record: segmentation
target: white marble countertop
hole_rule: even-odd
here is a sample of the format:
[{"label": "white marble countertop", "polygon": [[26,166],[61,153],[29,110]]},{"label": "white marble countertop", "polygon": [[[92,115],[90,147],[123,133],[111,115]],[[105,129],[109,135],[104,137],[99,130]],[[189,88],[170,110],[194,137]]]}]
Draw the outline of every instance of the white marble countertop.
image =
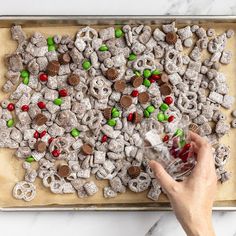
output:
[{"label": "white marble countertop", "polygon": [[[2,211],[0,214],[0,235],[7,236],[17,235],[18,236],[26,236],[31,235],[35,236],[42,235],[76,235],[131,236],[144,236],[153,224],[159,220],[159,222],[153,233],[148,235],[169,236],[169,235],[180,236],[185,235],[172,212],[40,212],[16,212],[7,213]],[[146,1],[128,0],[120,0],[116,1],[106,0],[72,0],[68,1],[62,0],[53,1],[45,0],[9,0],[1,2],[0,15],[47,15],[51,14],[72,15],[159,15],[167,14],[192,15],[236,15],[236,0],[200,0],[196,1],[192,0],[152,0]],[[213,221],[218,236],[236,236],[236,212],[214,212]]]},{"label": "white marble countertop", "polygon": [[33,15],[41,14],[45,15],[49,14],[60,15],[161,15],[165,14],[192,15],[233,15],[236,11],[236,4],[235,0],[185,0],[150,0],[146,1],[130,0],[114,0],[111,5],[111,0],[71,0],[67,1],[63,0],[50,1],[46,0],[36,0],[32,1],[28,0],[9,0],[5,1],[1,1],[0,13],[5,15],[9,14],[14,15],[24,14]]}]

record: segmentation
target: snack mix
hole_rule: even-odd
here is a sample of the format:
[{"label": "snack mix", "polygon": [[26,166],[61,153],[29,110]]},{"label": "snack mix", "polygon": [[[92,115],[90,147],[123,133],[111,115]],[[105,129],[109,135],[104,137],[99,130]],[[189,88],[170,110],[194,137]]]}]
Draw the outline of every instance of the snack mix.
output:
[{"label": "snack mix", "polygon": [[[231,129],[221,108],[231,109],[235,97],[229,95],[229,89],[225,75],[220,70],[219,66],[229,64],[233,54],[226,49],[226,43],[235,33],[230,29],[219,35],[212,29],[205,29],[197,25],[189,25],[178,29],[174,22],[155,28],[145,25],[125,25],[121,27],[109,27],[98,30],[88,27],[81,28],[73,38],[67,35],[56,35],[46,38],[42,33],[36,32],[28,38],[20,26],[16,25],[11,28],[12,39],[17,41],[18,45],[15,51],[4,58],[8,70],[6,74],[7,80],[3,86],[2,91],[10,94],[8,99],[2,100],[0,110],[0,147],[15,149],[15,156],[22,160],[25,173],[24,179],[16,184],[13,190],[13,197],[31,202],[36,195],[35,181],[37,177],[41,179],[44,186],[56,194],[65,194],[76,193],[80,198],[92,196],[99,191],[95,181],[89,177],[95,176],[97,180],[108,180],[109,185],[103,189],[105,198],[112,198],[129,190],[137,193],[148,190],[147,197],[156,201],[162,191],[148,165],[147,145],[158,145],[159,151],[168,146],[168,152],[174,159],[166,168],[173,178],[180,180],[186,175],[179,175],[178,171],[188,163],[190,145],[185,138],[181,124],[205,137],[213,144],[216,170],[219,179],[222,183],[230,177],[224,167],[229,158],[229,147],[219,143],[219,139]],[[236,111],[232,111],[231,127],[236,128]]]}]

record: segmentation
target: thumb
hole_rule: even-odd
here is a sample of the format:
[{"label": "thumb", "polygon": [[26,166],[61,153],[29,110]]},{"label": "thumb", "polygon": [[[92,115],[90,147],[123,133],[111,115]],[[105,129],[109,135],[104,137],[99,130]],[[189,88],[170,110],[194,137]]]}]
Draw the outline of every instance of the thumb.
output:
[{"label": "thumb", "polygon": [[149,163],[149,165],[152,170],[153,171],[156,178],[158,182],[162,188],[167,191],[167,193],[171,191],[172,188],[173,190],[173,185],[177,184],[176,183],[176,182],[166,171],[162,166],[161,164],[156,161],[152,160]]}]

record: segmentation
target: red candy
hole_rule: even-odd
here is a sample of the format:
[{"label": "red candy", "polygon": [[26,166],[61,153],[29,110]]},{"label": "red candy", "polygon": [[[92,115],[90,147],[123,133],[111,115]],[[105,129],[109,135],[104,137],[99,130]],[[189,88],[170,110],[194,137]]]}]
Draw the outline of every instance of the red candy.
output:
[{"label": "red candy", "polygon": [[190,149],[191,145],[192,144],[189,143],[185,144],[186,145],[182,148],[185,150],[186,150]]},{"label": "red candy", "polygon": [[187,153],[189,152],[185,153],[181,156],[180,157],[184,163],[187,162],[188,156],[189,158],[189,153]]},{"label": "red candy", "polygon": [[45,73],[41,74],[40,75],[39,77],[40,81],[44,82],[48,80],[48,78],[47,74],[43,74]]},{"label": "red candy", "polygon": [[27,112],[29,110],[29,106],[27,105],[23,105],[21,108],[21,110]]},{"label": "red candy", "polygon": [[102,143],[106,142],[108,138],[107,135],[103,135],[101,141]]},{"label": "red candy", "polygon": [[41,109],[45,109],[46,108],[46,104],[43,102],[41,101],[37,103],[38,107]]},{"label": "red candy", "polygon": [[46,135],[47,131],[46,133],[46,130],[42,131],[40,134],[40,138],[41,138]]},{"label": "red candy", "polygon": [[183,160],[184,159],[186,161],[189,155],[189,150],[191,146],[191,145],[192,144],[188,143],[186,144],[185,144],[181,151],[180,150],[179,157]]},{"label": "red candy", "polygon": [[186,162],[189,157],[191,156],[191,151],[190,153],[189,149],[191,145],[190,144],[186,144],[183,148],[182,152],[183,151],[180,155],[179,153],[179,158],[181,158],[183,162]]},{"label": "red candy", "polygon": [[155,81],[161,78],[161,76],[159,75],[153,75],[155,74],[151,75],[150,79],[154,80]]},{"label": "red candy", "polygon": [[55,139],[52,137],[48,140],[48,144],[52,144],[50,143]]},{"label": "red candy", "polygon": [[60,150],[56,149],[52,151],[52,154],[54,157],[58,157],[60,154]]},{"label": "red candy", "polygon": [[59,95],[60,97],[64,97],[68,96],[67,90],[66,89],[63,89],[59,90]]},{"label": "red candy", "polygon": [[139,92],[137,90],[133,90],[131,94],[133,97],[137,97],[139,94]]},{"label": "red candy", "polygon": [[34,136],[33,134],[34,138],[38,139],[40,135],[38,131],[35,131]]},{"label": "red candy", "polygon": [[168,119],[168,122],[172,122],[175,118],[172,114]]},{"label": "red candy", "polygon": [[173,147],[170,151],[170,154],[175,158],[179,157],[178,156],[178,151],[174,148]]},{"label": "red candy", "polygon": [[13,103],[9,103],[7,107],[7,108],[9,111],[13,111],[15,109],[15,105]]},{"label": "red candy", "polygon": [[173,98],[169,96],[167,96],[164,101],[167,105],[169,105],[173,102]]},{"label": "red candy", "polygon": [[169,136],[167,135],[166,134],[163,138],[163,142],[165,142],[169,141]]},{"label": "red candy", "polygon": [[149,79],[150,83],[155,83],[157,81],[151,78]]},{"label": "red candy", "polygon": [[128,121],[132,122],[133,120],[133,113],[130,113],[127,118]]}]

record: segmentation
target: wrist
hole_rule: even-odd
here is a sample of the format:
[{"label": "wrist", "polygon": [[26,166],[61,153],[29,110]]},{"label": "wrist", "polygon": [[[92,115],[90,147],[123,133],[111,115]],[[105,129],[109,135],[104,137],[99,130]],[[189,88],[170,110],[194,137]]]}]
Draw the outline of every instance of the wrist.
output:
[{"label": "wrist", "polygon": [[185,227],[184,228],[188,236],[215,236],[215,235],[211,219],[206,219],[205,217],[205,219],[198,221],[195,222]]}]

